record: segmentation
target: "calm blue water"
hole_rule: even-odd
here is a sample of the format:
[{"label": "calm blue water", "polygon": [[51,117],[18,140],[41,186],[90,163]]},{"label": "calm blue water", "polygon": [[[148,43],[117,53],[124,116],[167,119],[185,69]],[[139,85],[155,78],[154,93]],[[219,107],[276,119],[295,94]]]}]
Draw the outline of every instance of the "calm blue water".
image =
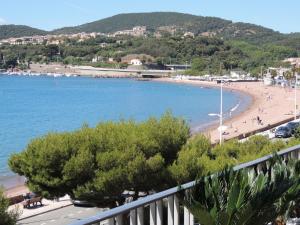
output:
[{"label": "calm blue water", "polygon": [[[7,166],[7,159],[12,152],[18,152],[25,148],[30,139],[43,135],[50,131],[69,131],[78,128],[85,122],[92,126],[100,121],[126,119],[144,120],[151,116],[159,116],[167,110],[171,110],[174,115],[184,117],[194,127],[205,124],[217,118],[208,118],[207,113],[219,112],[219,89],[198,88],[194,86],[154,82],[144,82],[127,79],[100,79],[76,77],[61,77],[57,78],[42,76],[38,77],[8,76],[0,75],[0,176],[12,175]],[[224,107],[227,111],[241,101],[241,95],[233,92],[224,91]]]}]

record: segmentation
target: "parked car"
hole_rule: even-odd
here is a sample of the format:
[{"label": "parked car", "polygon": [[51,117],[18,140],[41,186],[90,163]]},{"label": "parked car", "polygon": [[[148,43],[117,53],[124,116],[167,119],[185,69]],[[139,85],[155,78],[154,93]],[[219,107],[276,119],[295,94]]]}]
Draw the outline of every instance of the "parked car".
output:
[{"label": "parked car", "polygon": [[286,224],[287,225],[300,225],[300,218],[292,218],[294,219],[289,219]]},{"label": "parked car", "polygon": [[277,128],[275,132],[275,137],[278,138],[285,138],[290,137],[292,136],[292,132],[290,128],[286,126],[282,126],[278,128]]},{"label": "parked car", "polygon": [[74,206],[89,207],[94,207],[95,205],[95,204],[85,200],[73,199],[71,200]]},{"label": "parked car", "polygon": [[291,129],[292,134],[294,134],[296,130],[300,125],[300,122],[289,122],[286,126],[290,129]]}]

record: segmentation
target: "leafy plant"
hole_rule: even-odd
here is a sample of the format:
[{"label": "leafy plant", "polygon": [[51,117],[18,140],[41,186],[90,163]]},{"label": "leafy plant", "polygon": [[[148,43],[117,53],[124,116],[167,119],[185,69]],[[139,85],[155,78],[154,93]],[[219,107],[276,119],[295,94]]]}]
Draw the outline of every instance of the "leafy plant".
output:
[{"label": "leafy plant", "polygon": [[15,225],[17,221],[19,215],[19,211],[17,210],[12,210],[8,211],[9,201],[4,195],[3,191],[4,190],[0,189],[0,225]]},{"label": "leafy plant", "polygon": [[276,160],[275,162],[271,162],[270,167],[266,168],[263,173],[257,174],[246,169],[237,171],[230,169],[226,169],[216,174],[200,178],[192,189],[186,192],[184,199],[184,203],[191,211],[200,224],[207,225],[241,225],[266,224],[275,220],[278,216],[282,216],[286,218],[294,202],[300,199],[300,186],[299,171],[294,169],[300,164],[291,161],[287,163],[281,160]]}]

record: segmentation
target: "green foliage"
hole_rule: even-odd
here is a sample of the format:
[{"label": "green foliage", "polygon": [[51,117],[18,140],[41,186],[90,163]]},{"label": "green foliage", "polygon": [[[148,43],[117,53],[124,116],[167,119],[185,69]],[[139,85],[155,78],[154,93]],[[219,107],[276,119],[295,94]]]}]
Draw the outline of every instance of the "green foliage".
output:
[{"label": "green foliage", "polygon": [[135,26],[146,26],[150,30],[154,30],[161,26],[174,26],[183,27],[192,31],[199,32],[204,32],[208,30],[219,29],[226,25],[232,23],[229,21],[217,18],[196,16],[182,13],[168,12],[154,12],[152,13],[137,13],[121,14],[93,22],[85,24],[79,26],[62,28],[52,32],[57,34],[66,33],[91,32],[102,32],[106,33],[113,32],[121,30],[131,29]]},{"label": "green foliage", "polygon": [[170,172],[179,185],[180,184],[194,180],[198,176],[202,176],[222,170],[227,166],[232,166],[241,163],[253,160],[260,157],[270,154],[294,145],[300,144],[300,139],[292,139],[288,142],[284,142],[280,140],[271,142],[267,137],[261,136],[253,136],[244,142],[240,142],[237,140],[230,140],[222,144],[211,147],[210,140],[202,135],[197,135],[189,139],[178,154],[178,158],[169,168]]},{"label": "green foliage", "polygon": [[189,129],[183,120],[173,117],[169,112],[159,119],[151,118],[145,122],[137,123],[133,121],[107,122],[99,123],[95,128],[83,127],[79,130],[73,132],[59,133],[51,133],[43,137],[32,140],[23,152],[12,155],[9,161],[9,165],[13,171],[27,178],[30,189],[46,197],[51,198],[62,196],[68,194],[73,198],[89,200],[99,205],[112,207],[123,202],[122,194],[124,190],[130,190],[136,192],[136,198],[139,192],[159,191],[174,185],[167,169],[174,161],[178,152],[186,142],[189,136]]},{"label": "green foliage", "polygon": [[42,52],[43,50],[43,53],[45,56],[50,58],[51,59],[55,56],[59,54],[59,47],[58,45],[50,44],[51,45],[47,45],[43,48]]},{"label": "green foliage", "polygon": [[0,25],[0,40],[2,39],[6,39],[12,37],[18,38],[19,37],[27,36],[40,35],[44,35],[48,32],[38,29],[27,26],[21,25]]},{"label": "green foliage", "polygon": [[240,225],[267,224],[275,219],[279,216],[283,216],[287,212],[289,213],[294,202],[300,199],[300,184],[299,171],[296,169],[299,163],[291,162],[287,163],[280,159],[272,163],[269,167],[265,169],[264,173],[255,174],[253,170],[251,173],[248,169],[240,170],[235,172],[231,169],[226,169],[216,174],[199,179],[191,190],[186,192],[184,200],[185,204],[191,211],[199,223],[205,225]]},{"label": "green foliage", "polygon": [[9,200],[6,198],[5,197],[2,189],[0,189],[0,225],[15,225],[17,221],[17,219],[19,215],[18,211],[13,211],[15,210],[9,211],[8,210],[9,204]]},{"label": "green foliage", "polygon": [[296,129],[294,134],[295,138],[300,139],[300,127],[299,127]]}]

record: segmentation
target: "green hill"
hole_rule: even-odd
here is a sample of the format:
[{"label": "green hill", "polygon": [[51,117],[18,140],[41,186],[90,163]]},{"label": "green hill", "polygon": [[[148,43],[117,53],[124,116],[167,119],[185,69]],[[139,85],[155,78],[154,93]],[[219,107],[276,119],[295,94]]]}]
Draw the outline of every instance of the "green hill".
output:
[{"label": "green hill", "polygon": [[197,16],[188,14],[171,12],[154,12],[152,13],[137,13],[121,14],[93,22],[73,27],[67,27],[55,30],[52,32],[58,34],[66,33],[89,32],[99,32],[108,33],[126,29],[130,29],[135,26],[147,26],[148,31],[153,31],[162,26],[173,26],[182,31],[191,31],[197,35],[205,32],[209,32],[220,37],[242,39],[250,41],[259,41],[280,40],[283,36],[283,35],[270,29],[257,25],[245,23],[233,23],[232,21],[221,19],[222,18]]},{"label": "green hill", "polygon": [[81,32],[101,32],[106,33],[113,32],[121,30],[130,29],[135,26],[147,26],[148,29],[155,29],[160,26],[167,26],[172,25],[183,26],[186,24],[193,24],[200,18],[197,16],[187,14],[170,12],[154,12],[152,13],[137,13],[121,14],[110,17],[93,22],[85,24],[79,26],[62,28],[54,31],[56,33],[72,33],[80,31]]},{"label": "green hill", "polygon": [[19,37],[26,36],[39,35],[43,35],[47,33],[48,32],[38,29],[27,26],[21,25],[0,25],[0,40],[12,37]]},{"label": "green hill", "polygon": [[183,32],[188,31],[195,33],[197,35],[213,35],[220,38],[227,39],[232,39],[246,41],[253,44],[260,44],[273,43],[283,45],[300,50],[299,41],[300,37],[299,33],[287,34],[283,34],[261,26],[252,24],[239,22],[235,23],[231,21],[214,17],[206,17],[174,12],[153,12],[151,13],[137,13],[121,14],[100,20],[72,27],[67,27],[51,31],[55,34],[66,34],[82,32],[96,32],[109,33],[121,30],[131,29],[135,26],[147,26],[147,29],[150,33],[155,31],[158,28],[164,26],[169,26],[176,27],[178,30]]},{"label": "green hill", "polygon": [[0,39],[12,37],[18,37],[50,33],[51,34],[69,34],[81,32],[96,32],[109,33],[121,30],[131,29],[135,26],[147,26],[147,30],[152,33],[160,27],[165,26],[175,27],[180,32],[190,31],[198,35],[212,35],[226,40],[231,39],[246,41],[253,44],[264,44],[273,43],[286,46],[300,50],[300,33],[282,34],[271,29],[252,24],[239,22],[235,23],[231,21],[214,17],[206,17],[174,12],[153,12],[151,13],[136,13],[120,14],[107,18],[73,27],[65,27],[48,32],[26,26],[14,25],[4,25],[0,26]]}]

